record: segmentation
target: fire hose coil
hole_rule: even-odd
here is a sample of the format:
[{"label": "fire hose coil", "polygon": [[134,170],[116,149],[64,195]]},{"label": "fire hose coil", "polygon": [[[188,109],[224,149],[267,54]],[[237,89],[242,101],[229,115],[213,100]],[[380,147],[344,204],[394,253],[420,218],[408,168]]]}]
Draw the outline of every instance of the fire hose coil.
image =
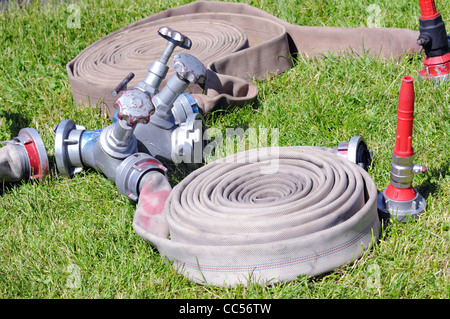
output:
[{"label": "fire hose coil", "polygon": [[238,153],[210,163],[193,172],[173,188],[166,202],[164,212],[170,232],[170,239],[161,237],[146,231],[137,224],[133,224],[137,233],[157,247],[160,253],[174,262],[177,271],[193,281],[204,284],[222,286],[246,285],[251,281],[265,284],[296,279],[301,274],[314,276],[334,269],[360,257],[365,249],[369,248],[380,232],[380,223],[377,211],[377,188],[368,173],[362,168],[339,156],[315,147],[299,146],[295,147],[266,148]]},{"label": "fire hose coil", "polygon": [[[292,56],[301,55],[309,58],[320,57],[325,53],[362,52],[383,56],[387,58],[400,56],[407,52],[417,52],[421,49],[415,44],[419,33],[413,30],[390,28],[349,28],[306,26],[293,25],[259,9],[246,4],[209,1],[197,1],[186,5],[171,8],[135,22],[100,39],[86,48],[67,64],[66,68],[72,89],[74,100],[80,103],[94,105],[101,100],[109,116],[114,113],[113,104],[116,98],[110,92],[128,74],[133,71],[137,76],[129,83],[130,87],[135,86],[144,77],[151,62],[158,57],[166,42],[159,37],[157,31],[162,26],[167,26],[180,31],[192,40],[192,46],[189,53],[199,59],[208,68],[207,81],[203,88],[194,85],[189,87],[189,93],[195,94],[201,109],[206,113],[221,107],[250,103],[256,98],[257,88],[252,82],[254,78],[263,79],[269,74],[280,74],[292,68]],[[182,49],[178,48],[173,52],[176,54]]]}]

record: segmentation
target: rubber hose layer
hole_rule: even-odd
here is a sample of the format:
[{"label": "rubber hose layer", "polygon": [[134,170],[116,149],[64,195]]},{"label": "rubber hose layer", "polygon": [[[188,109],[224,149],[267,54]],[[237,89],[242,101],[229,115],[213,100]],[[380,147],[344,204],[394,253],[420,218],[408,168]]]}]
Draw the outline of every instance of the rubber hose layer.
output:
[{"label": "rubber hose layer", "polygon": [[367,172],[360,167],[340,157],[322,149],[302,146],[260,149],[243,152],[215,161],[193,172],[174,188],[167,199],[164,210],[170,233],[170,239],[156,235],[134,223],[134,227],[138,234],[156,246],[162,255],[172,260],[178,271],[197,283],[221,286],[246,285],[250,280],[264,284],[280,281],[290,281],[302,274],[314,276],[328,271],[359,258],[365,249],[371,246],[372,240],[379,237],[380,227],[376,204],[377,188]]}]

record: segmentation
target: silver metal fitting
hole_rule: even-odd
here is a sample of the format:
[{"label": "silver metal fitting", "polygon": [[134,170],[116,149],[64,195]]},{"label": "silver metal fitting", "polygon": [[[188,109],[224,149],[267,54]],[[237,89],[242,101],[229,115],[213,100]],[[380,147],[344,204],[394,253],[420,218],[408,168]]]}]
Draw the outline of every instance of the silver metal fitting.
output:
[{"label": "silver metal fitting", "polygon": [[143,81],[139,82],[135,87],[136,88],[149,93],[153,95],[157,94],[159,90],[159,87],[162,81],[166,77],[169,67],[157,60],[154,60],[150,66],[147,74]]},{"label": "silver metal fitting", "polygon": [[390,174],[391,178],[391,184],[398,188],[408,188],[412,186],[414,174],[418,174],[427,172],[428,168],[422,165],[413,164],[414,155],[409,157],[400,157],[392,153],[392,161]]},{"label": "silver metal fitting", "polygon": [[[137,151],[137,142],[135,137],[132,133],[133,127],[128,126],[124,120],[119,120],[103,129],[92,131],[85,130],[85,127],[78,125],[72,120],[64,120],[55,127],[55,159],[58,172],[62,175],[67,177],[78,173],[82,171],[83,167],[90,167],[105,174],[109,178],[114,180],[116,169],[120,162],[130,155]],[[119,125],[122,129],[116,129]],[[117,133],[125,133],[121,136]]]},{"label": "silver metal fitting", "polygon": [[147,153],[158,159],[172,161],[179,163],[182,161],[190,164],[202,162],[203,154],[203,137],[204,123],[202,115],[198,111],[198,106],[193,98],[188,94],[184,92],[190,83],[195,83],[206,80],[206,69],[200,61],[194,57],[188,54],[179,54],[174,57],[174,61],[173,65],[177,72],[169,78],[164,88],[151,99],[156,109],[155,113],[150,117],[150,123],[136,126],[135,135],[138,140],[138,148],[139,152]]},{"label": "silver metal fitting", "polygon": [[391,184],[398,188],[407,188],[411,187],[413,178],[413,163],[414,155],[410,157],[399,157],[392,153],[392,161],[390,174],[391,178]]},{"label": "silver metal fitting", "polygon": [[140,187],[140,182],[145,174],[149,173],[151,171],[157,171],[165,175],[167,174],[167,169],[157,160],[151,156],[145,153],[135,153],[125,159],[117,168],[115,184],[118,190],[122,195],[126,196],[133,201],[137,201],[139,197]]},{"label": "silver metal fitting", "polygon": [[[193,98],[189,94],[185,93],[180,95],[174,103],[171,112],[171,117],[167,124],[167,128],[162,128],[161,126],[155,125],[151,122],[145,125],[137,125],[134,133],[138,141],[138,148],[139,152],[148,153],[159,160],[176,162],[195,163],[200,161],[197,153],[199,149],[198,147],[203,141],[201,140],[205,127],[203,116],[198,111],[198,106]],[[199,142],[195,136],[201,137]],[[191,158],[188,157],[191,153]],[[197,150],[194,152],[190,150]]]},{"label": "silver metal fitting", "polygon": [[103,129],[99,137],[99,146],[103,152],[113,158],[122,160],[137,151],[137,140],[133,133],[137,124],[145,124],[149,122],[150,116],[154,113],[155,108],[148,94],[137,89],[123,91],[119,98],[116,100],[115,105],[117,109],[117,116],[118,120],[113,124]]},{"label": "silver metal fitting", "polygon": [[178,46],[184,49],[190,49],[192,45],[191,41],[188,37],[177,31],[171,28],[167,27],[161,27],[158,31],[159,35],[166,39],[168,41],[166,47],[163,52],[159,60],[162,63],[166,64],[174,50]]},{"label": "silver metal fitting", "polygon": [[205,83],[206,79],[206,68],[198,59],[193,56],[185,53],[181,53],[174,56],[173,62],[173,66],[177,72],[178,76],[182,79],[190,83],[197,83],[201,84]]},{"label": "silver metal fitting", "polygon": [[206,77],[206,69],[200,61],[194,57],[188,54],[179,54],[174,57],[174,64],[173,64],[177,71],[167,82],[164,88],[157,94],[153,97],[152,101],[156,108],[155,114],[151,117],[150,122],[155,125],[163,129],[171,129],[175,124],[175,122],[172,111],[175,102],[186,89],[189,83],[197,83],[197,81],[205,81]]},{"label": "silver metal fitting", "polygon": [[[17,138],[16,136],[10,141],[3,141],[2,144],[11,144],[14,149],[18,152],[19,156],[20,165],[18,165],[17,177],[21,180],[26,179],[33,179],[37,178],[42,179],[49,174],[49,162],[45,146],[37,130],[33,128],[24,128],[19,131]],[[6,172],[7,176],[11,172]]]},{"label": "silver metal fitting", "polygon": [[[414,155],[407,157],[402,157],[398,156],[393,153],[390,175],[391,179],[391,185],[397,190],[392,194],[389,195],[393,198],[388,197],[386,193],[387,187],[378,195],[377,204],[378,209],[387,217],[392,216],[403,223],[413,219],[418,218],[419,214],[425,209],[427,205],[425,200],[412,185],[414,174],[424,173],[428,170],[426,166],[418,165],[413,164]],[[415,194],[414,198],[406,200],[399,200],[401,192],[406,192],[413,190]]]},{"label": "silver metal fitting", "polygon": [[83,133],[86,129],[84,126],[78,125],[72,120],[63,120],[54,127],[55,137],[55,159],[58,172],[64,176],[70,176],[78,173],[82,171],[83,164],[81,148],[81,141]]},{"label": "silver metal fitting", "polygon": [[190,39],[181,33],[173,29],[164,26],[159,29],[158,32],[159,35],[168,41],[166,46],[163,52],[158,60],[153,61],[148,70],[148,72],[144,80],[134,87],[140,90],[145,91],[153,95],[157,94],[159,90],[159,87],[163,79],[166,77],[169,67],[166,65],[170,57],[177,46],[189,50],[192,44]]},{"label": "silver metal fitting", "polygon": [[105,174],[110,179],[115,180],[115,174],[117,167],[125,158],[137,151],[137,143],[136,139],[132,134],[128,143],[117,142],[117,138],[114,134],[116,125],[123,125],[123,119],[103,129],[92,131],[88,131],[82,126],[78,125],[72,120],[64,120],[55,127],[55,159],[58,172],[62,175],[67,177],[78,173],[82,171],[83,167],[90,167]]},{"label": "silver metal fitting", "polygon": [[187,93],[182,93],[184,94],[179,95],[175,101],[171,110],[174,118],[175,125],[179,126],[180,124],[185,122],[190,114],[195,113],[199,113],[198,105],[191,95]]},{"label": "silver metal fitting", "polygon": [[384,218],[389,218],[389,216],[393,216],[395,218],[400,222],[404,223],[418,218],[420,214],[424,211],[427,205],[425,200],[419,193],[415,188],[416,196],[412,200],[404,201],[398,201],[388,198],[385,194],[387,188],[385,188],[382,193],[379,193],[377,199],[377,206],[380,211],[385,215]]},{"label": "silver metal fitting", "polygon": [[366,171],[371,164],[373,157],[373,153],[371,149],[368,149],[367,145],[363,137],[359,136],[353,136],[349,142],[343,142],[339,143],[337,148],[335,149],[335,153],[345,158],[351,162],[356,164],[360,166]]},{"label": "silver metal fitting", "polygon": [[133,133],[134,131],[134,127],[127,124],[126,120],[119,120],[115,123],[103,129],[99,137],[99,144],[103,151],[110,156],[117,159],[123,159],[136,152],[137,146],[137,142],[136,138]]}]

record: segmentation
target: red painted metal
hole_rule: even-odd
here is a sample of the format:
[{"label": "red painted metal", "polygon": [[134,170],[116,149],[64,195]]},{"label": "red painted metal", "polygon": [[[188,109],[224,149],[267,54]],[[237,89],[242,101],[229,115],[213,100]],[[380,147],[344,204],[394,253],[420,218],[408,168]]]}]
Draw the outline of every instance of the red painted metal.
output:
[{"label": "red painted metal", "polygon": [[[450,75],[450,53],[445,53],[439,56],[428,56],[428,52],[427,55],[423,60],[424,68],[418,72],[421,78],[434,79],[444,80],[448,80]],[[423,20],[429,20],[430,24],[439,23],[443,29],[442,32],[445,32],[445,27],[441,19],[440,22],[432,19],[440,17],[440,13],[436,9],[435,0],[419,0],[419,2],[421,13],[420,19]],[[422,39],[419,38],[420,41],[425,41],[422,37]],[[430,28],[429,24],[426,28]],[[423,21],[421,21],[422,25]]]},{"label": "red painted metal", "polygon": [[414,78],[406,75],[402,80],[399,97],[397,121],[397,125],[396,144],[393,151],[396,156],[403,157],[409,157],[413,155],[414,151],[412,145],[412,136],[414,113],[414,101],[415,97],[414,88]]},{"label": "red painted metal", "polygon": [[[412,145],[412,137],[414,114],[414,103],[415,99],[414,86],[414,78],[409,76],[403,77],[399,95],[397,123],[396,144],[393,151],[395,156],[407,158],[413,156],[414,152]],[[390,184],[389,184],[385,191],[385,196],[391,200],[400,201],[408,201],[414,199],[416,196],[416,191],[412,186],[408,188],[398,188]]]},{"label": "red painted metal", "polygon": [[419,0],[420,10],[421,8],[421,14],[420,18],[423,19],[431,19],[437,17],[439,14],[436,9],[435,3],[434,0]]},{"label": "red painted metal", "polygon": [[399,201],[407,201],[411,200],[415,198],[417,194],[416,190],[412,187],[406,188],[399,188],[395,187],[391,184],[389,184],[384,193],[386,197],[392,200]]},{"label": "red painted metal", "polygon": [[31,174],[30,174],[32,178],[37,178],[41,177],[42,173],[40,168],[41,166],[39,154],[36,145],[33,140],[30,139],[30,140],[24,143],[24,146],[27,152],[28,156],[30,162]]},{"label": "red painted metal", "polygon": [[450,74],[450,52],[441,56],[435,57],[427,57],[423,59],[424,68],[418,73],[422,77],[435,78],[440,76],[444,76]]}]

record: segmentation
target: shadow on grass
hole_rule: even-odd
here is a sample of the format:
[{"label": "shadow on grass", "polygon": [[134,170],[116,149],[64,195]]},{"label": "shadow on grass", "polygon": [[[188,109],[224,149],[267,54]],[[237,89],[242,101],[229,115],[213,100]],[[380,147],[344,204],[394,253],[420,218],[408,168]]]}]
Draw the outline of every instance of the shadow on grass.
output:
[{"label": "shadow on grass", "polygon": [[417,191],[426,199],[431,195],[436,194],[440,189],[438,181],[440,178],[444,178],[449,175],[449,163],[447,162],[441,167],[433,168],[428,170],[427,174],[427,178],[420,186],[416,186]]},{"label": "shadow on grass", "polygon": [[31,120],[27,118],[25,118],[22,114],[18,113],[14,113],[7,112],[0,110],[0,118],[4,118],[5,122],[9,124],[9,130],[11,133],[11,138],[16,137],[21,129],[27,127],[31,124]]},{"label": "shadow on grass", "polygon": [[0,197],[1,197],[5,194],[7,194],[11,192],[16,188],[29,183],[33,183],[40,182],[37,180],[31,179],[29,180],[24,180],[16,182],[12,182],[0,181]]}]

